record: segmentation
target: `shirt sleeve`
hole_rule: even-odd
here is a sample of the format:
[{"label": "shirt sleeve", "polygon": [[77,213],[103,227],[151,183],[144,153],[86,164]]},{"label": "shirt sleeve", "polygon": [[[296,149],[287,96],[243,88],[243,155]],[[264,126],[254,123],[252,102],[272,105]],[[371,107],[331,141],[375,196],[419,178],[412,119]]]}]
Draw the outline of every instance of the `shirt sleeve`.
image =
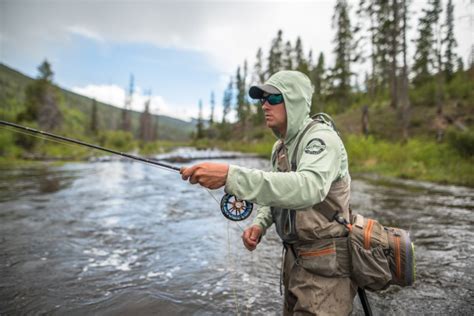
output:
[{"label": "shirt sleeve", "polygon": [[318,130],[314,132],[309,132],[304,137],[299,148],[299,156],[298,169],[294,172],[269,172],[230,165],[225,189],[227,193],[233,194],[239,198],[262,205],[294,209],[304,209],[324,200],[340,169],[341,142],[338,136],[334,131],[324,130]]},{"label": "shirt sleeve", "polygon": [[262,229],[262,235],[264,235],[267,229],[273,224],[273,220],[270,207],[266,206],[262,206],[257,210],[257,214],[253,221],[253,225],[257,225],[261,227]]}]

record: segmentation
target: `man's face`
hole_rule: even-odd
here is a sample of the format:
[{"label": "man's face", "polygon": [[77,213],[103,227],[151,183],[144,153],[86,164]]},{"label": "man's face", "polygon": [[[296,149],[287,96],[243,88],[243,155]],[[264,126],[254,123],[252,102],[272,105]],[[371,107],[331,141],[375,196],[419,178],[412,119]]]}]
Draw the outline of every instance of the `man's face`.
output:
[{"label": "man's face", "polygon": [[[276,129],[283,137],[286,133],[287,123],[287,116],[284,102],[279,103],[275,105],[271,105],[266,99],[262,104],[262,108],[265,114],[266,126],[272,129]],[[264,94],[264,98],[268,96],[268,94]]]}]

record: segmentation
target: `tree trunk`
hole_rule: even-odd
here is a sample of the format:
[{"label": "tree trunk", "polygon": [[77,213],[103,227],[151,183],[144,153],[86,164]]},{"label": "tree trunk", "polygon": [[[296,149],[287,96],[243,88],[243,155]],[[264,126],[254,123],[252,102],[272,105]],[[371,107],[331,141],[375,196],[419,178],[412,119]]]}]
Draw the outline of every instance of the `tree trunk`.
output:
[{"label": "tree trunk", "polygon": [[391,100],[391,107],[395,109],[398,108],[398,88],[397,65],[398,41],[397,36],[398,38],[398,29],[399,19],[398,15],[399,11],[398,4],[398,0],[393,0],[392,6],[393,18],[391,30],[391,47],[390,51],[391,59],[390,82]]},{"label": "tree trunk", "polygon": [[365,136],[367,139],[369,132],[369,119],[368,106],[366,105],[364,105],[362,109],[362,132]]},{"label": "tree trunk", "polygon": [[401,115],[400,114],[401,119],[402,135],[403,141],[407,141],[409,136],[408,127],[409,129],[410,113],[410,102],[408,92],[409,86],[407,66],[407,45],[406,41],[407,15],[408,10],[406,0],[403,0],[403,16],[402,37],[403,35],[402,43],[403,63],[403,67],[401,76],[400,99],[400,108],[399,108]]}]

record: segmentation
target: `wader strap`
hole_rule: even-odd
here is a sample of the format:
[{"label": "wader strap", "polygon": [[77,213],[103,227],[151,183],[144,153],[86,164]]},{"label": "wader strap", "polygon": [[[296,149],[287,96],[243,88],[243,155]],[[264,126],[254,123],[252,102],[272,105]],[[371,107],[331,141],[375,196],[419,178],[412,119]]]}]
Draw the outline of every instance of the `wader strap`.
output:
[{"label": "wader strap", "polygon": [[292,171],[296,171],[297,167],[296,160],[299,146],[304,136],[309,129],[315,125],[319,123],[319,121],[316,121],[314,120],[308,124],[300,135],[297,142],[294,151],[293,149],[294,154],[291,160],[291,169]]}]

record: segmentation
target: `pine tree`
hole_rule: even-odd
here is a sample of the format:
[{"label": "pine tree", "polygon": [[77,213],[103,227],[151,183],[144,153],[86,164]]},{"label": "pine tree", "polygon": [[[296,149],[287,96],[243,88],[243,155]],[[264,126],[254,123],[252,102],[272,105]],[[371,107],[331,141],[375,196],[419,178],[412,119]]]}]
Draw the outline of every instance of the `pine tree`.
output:
[{"label": "pine tree", "polygon": [[251,114],[251,110],[249,101],[247,95],[248,91],[247,87],[248,69],[248,67],[247,60],[244,60],[243,72],[242,85],[241,90],[242,88],[243,99],[243,103],[245,115],[245,123]]},{"label": "pine tree", "polygon": [[374,99],[377,92],[376,92],[380,79],[377,71],[378,67],[377,48],[377,37],[379,33],[377,29],[376,1],[368,0],[360,0],[356,13],[359,18],[358,22],[361,33],[359,41],[367,41],[368,36],[368,43],[370,46],[370,51],[369,56],[362,56],[363,60],[369,57],[371,66],[371,74],[366,76],[365,80],[368,94],[370,99]]},{"label": "pine tree", "polygon": [[325,65],[324,54],[321,52],[319,55],[317,65],[311,70],[310,77],[312,82],[314,86],[314,91],[312,99],[312,106],[311,111],[312,113],[323,112],[324,110],[323,102],[323,98],[326,89],[325,84]]},{"label": "pine tree", "polygon": [[463,61],[461,57],[458,57],[457,62],[457,68],[456,72],[463,72],[464,70],[464,65]]},{"label": "pine tree", "polygon": [[204,129],[203,116],[202,109],[203,105],[202,104],[202,100],[199,100],[199,104],[198,107],[199,107],[197,127],[196,137],[197,139],[201,139],[204,138]]},{"label": "pine tree", "polygon": [[350,68],[351,60],[351,51],[353,48],[353,41],[349,15],[349,8],[346,0],[337,0],[333,17],[333,26],[336,30],[336,34],[334,42],[336,46],[334,50],[335,55],[335,66],[331,69],[332,73],[331,75],[333,80],[332,87],[332,95],[338,100],[340,105],[346,109],[349,105],[350,91],[351,87],[350,84],[351,72]]},{"label": "pine tree", "polygon": [[390,86],[391,108],[398,108],[399,104],[399,98],[398,100],[399,90],[398,65],[397,57],[399,53],[401,44],[400,37],[400,27],[401,29],[400,21],[401,21],[400,17],[402,13],[401,10],[403,8],[399,3],[400,0],[392,0],[389,9],[389,13],[390,17],[387,23],[388,23],[389,36],[388,49],[390,64],[389,79],[390,77]]},{"label": "pine tree", "polygon": [[228,85],[226,90],[224,91],[223,102],[223,110],[222,123],[224,124],[228,123],[226,121],[227,115],[228,115],[230,111],[232,106],[233,92],[233,88],[234,82],[233,84],[232,76],[231,78]]},{"label": "pine tree", "polygon": [[214,123],[214,118],[215,102],[214,93],[212,90],[210,100],[211,110],[209,122],[209,123],[211,127]]},{"label": "pine tree", "polygon": [[131,113],[130,113],[132,101],[134,90],[134,77],[132,73],[130,76],[128,96],[126,98],[124,107],[122,110],[121,125],[121,129],[124,131],[131,131]]},{"label": "pine tree", "polygon": [[420,86],[430,80],[431,74],[437,62],[438,57],[437,50],[437,42],[435,36],[435,28],[439,20],[440,8],[440,0],[430,0],[429,3],[430,7],[427,9],[423,9],[423,15],[419,20],[418,37],[416,40],[416,47],[414,60],[414,64],[412,70],[414,74],[413,82],[416,86]]},{"label": "pine tree", "polygon": [[295,56],[296,70],[297,70],[306,74],[307,75],[309,75],[309,69],[308,64],[304,57],[304,53],[301,39],[298,35],[295,45]]},{"label": "pine tree", "polygon": [[51,68],[51,67],[50,63],[46,60],[44,60],[42,64],[38,67],[39,75],[38,79],[43,80],[48,83],[51,84],[52,84],[53,76],[54,74]]},{"label": "pine tree", "polygon": [[245,80],[241,73],[241,70],[240,65],[237,69],[235,81],[237,93],[236,98],[236,103],[237,119],[244,127],[247,118],[246,97],[245,84]]},{"label": "pine tree", "polygon": [[400,77],[400,95],[399,102],[400,100],[399,115],[401,119],[402,136],[403,140],[407,140],[409,135],[408,130],[410,118],[410,108],[411,106],[409,98],[409,81],[408,74],[407,51],[407,38],[408,20],[409,4],[409,0],[401,0],[401,22],[402,20],[401,29],[401,36],[402,40],[401,44],[402,50],[402,61],[403,59],[402,71]]},{"label": "pine tree", "polygon": [[19,114],[18,119],[20,121],[24,120],[29,121],[36,121],[41,129],[50,130],[57,128],[61,125],[63,117],[59,107],[60,100],[58,90],[53,84],[53,72],[50,64],[46,59],[38,68],[39,74],[36,80],[26,88],[25,95],[26,93],[25,99],[26,107],[25,111]]},{"label": "pine tree", "polygon": [[[263,49],[259,48],[256,55],[256,61],[254,65],[254,70],[252,78],[252,82],[255,84],[263,84],[265,81],[265,73],[263,69],[263,61],[262,50]],[[254,117],[254,121],[255,125],[260,125],[264,120],[264,114],[262,108],[259,106],[257,106],[256,111],[256,113]]]},{"label": "pine tree", "polygon": [[152,139],[153,141],[158,140],[160,136],[159,129],[159,115],[157,114],[156,113],[153,117],[153,128]]},{"label": "pine tree", "polygon": [[95,99],[93,99],[92,102],[91,117],[91,121],[90,130],[93,135],[96,135],[99,129],[98,114],[97,103]]},{"label": "pine tree", "polygon": [[150,99],[148,99],[145,104],[145,108],[143,113],[141,114],[140,119],[140,125],[139,136],[142,141],[147,142],[151,141],[153,139],[153,135],[152,118],[149,108],[150,106]]},{"label": "pine tree", "polygon": [[264,83],[264,82],[266,78],[265,76],[265,72],[263,68],[263,53],[261,48],[259,48],[256,55],[256,60],[254,66],[254,70],[252,78],[252,82],[260,84]]},{"label": "pine tree", "polygon": [[[370,46],[370,51],[369,56],[371,64],[371,71],[367,83],[367,88],[370,99],[373,99],[390,86],[393,107],[397,104],[396,97],[397,83],[397,57],[400,51],[400,0],[360,0],[357,15],[361,17],[356,28],[357,33],[362,34],[357,37],[357,42],[366,41]],[[367,57],[358,52],[357,58],[363,60]],[[361,43],[356,43],[357,47]]]},{"label": "pine tree", "polygon": [[283,66],[282,64],[283,52],[282,41],[283,43],[282,34],[282,30],[277,31],[277,36],[272,42],[268,58],[268,68],[266,73],[270,76],[275,73],[281,70],[282,70]]},{"label": "pine tree", "polygon": [[377,75],[380,81],[379,85],[382,91],[386,89],[391,83],[390,75],[394,73],[391,71],[390,54],[391,52],[390,43],[392,36],[390,19],[392,19],[390,7],[390,2],[386,0],[376,0],[375,13],[377,23],[376,26],[375,48],[376,56],[375,54],[376,62]]},{"label": "pine tree", "polygon": [[293,58],[294,60],[293,53],[293,49],[290,41],[287,41],[285,45],[285,46],[282,63],[283,69],[287,70],[291,70],[294,69],[293,66]]},{"label": "pine tree", "polygon": [[444,27],[445,27],[445,36],[443,39],[443,44],[445,45],[444,60],[444,66],[443,66],[446,78],[448,82],[452,79],[455,71],[455,66],[454,64],[457,57],[453,49],[458,46],[454,34],[454,18],[453,14],[454,10],[454,5],[452,4],[452,0],[448,0],[446,11],[446,19]]},{"label": "pine tree", "polygon": [[[437,113],[441,115],[443,111],[444,87],[444,78],[442,56],[442,48],[443,44],[441,32],[442,32],[441,15],[442,9],[441,4],[441,0],[433,0],[432,5],[432,14],[434,33],[434,42],[433,53],[435,57],[435,62],[434,66],[436,77],[435,101],[437,109]],[[438,131],[438,135],[443,135],[442,130]]]}]

